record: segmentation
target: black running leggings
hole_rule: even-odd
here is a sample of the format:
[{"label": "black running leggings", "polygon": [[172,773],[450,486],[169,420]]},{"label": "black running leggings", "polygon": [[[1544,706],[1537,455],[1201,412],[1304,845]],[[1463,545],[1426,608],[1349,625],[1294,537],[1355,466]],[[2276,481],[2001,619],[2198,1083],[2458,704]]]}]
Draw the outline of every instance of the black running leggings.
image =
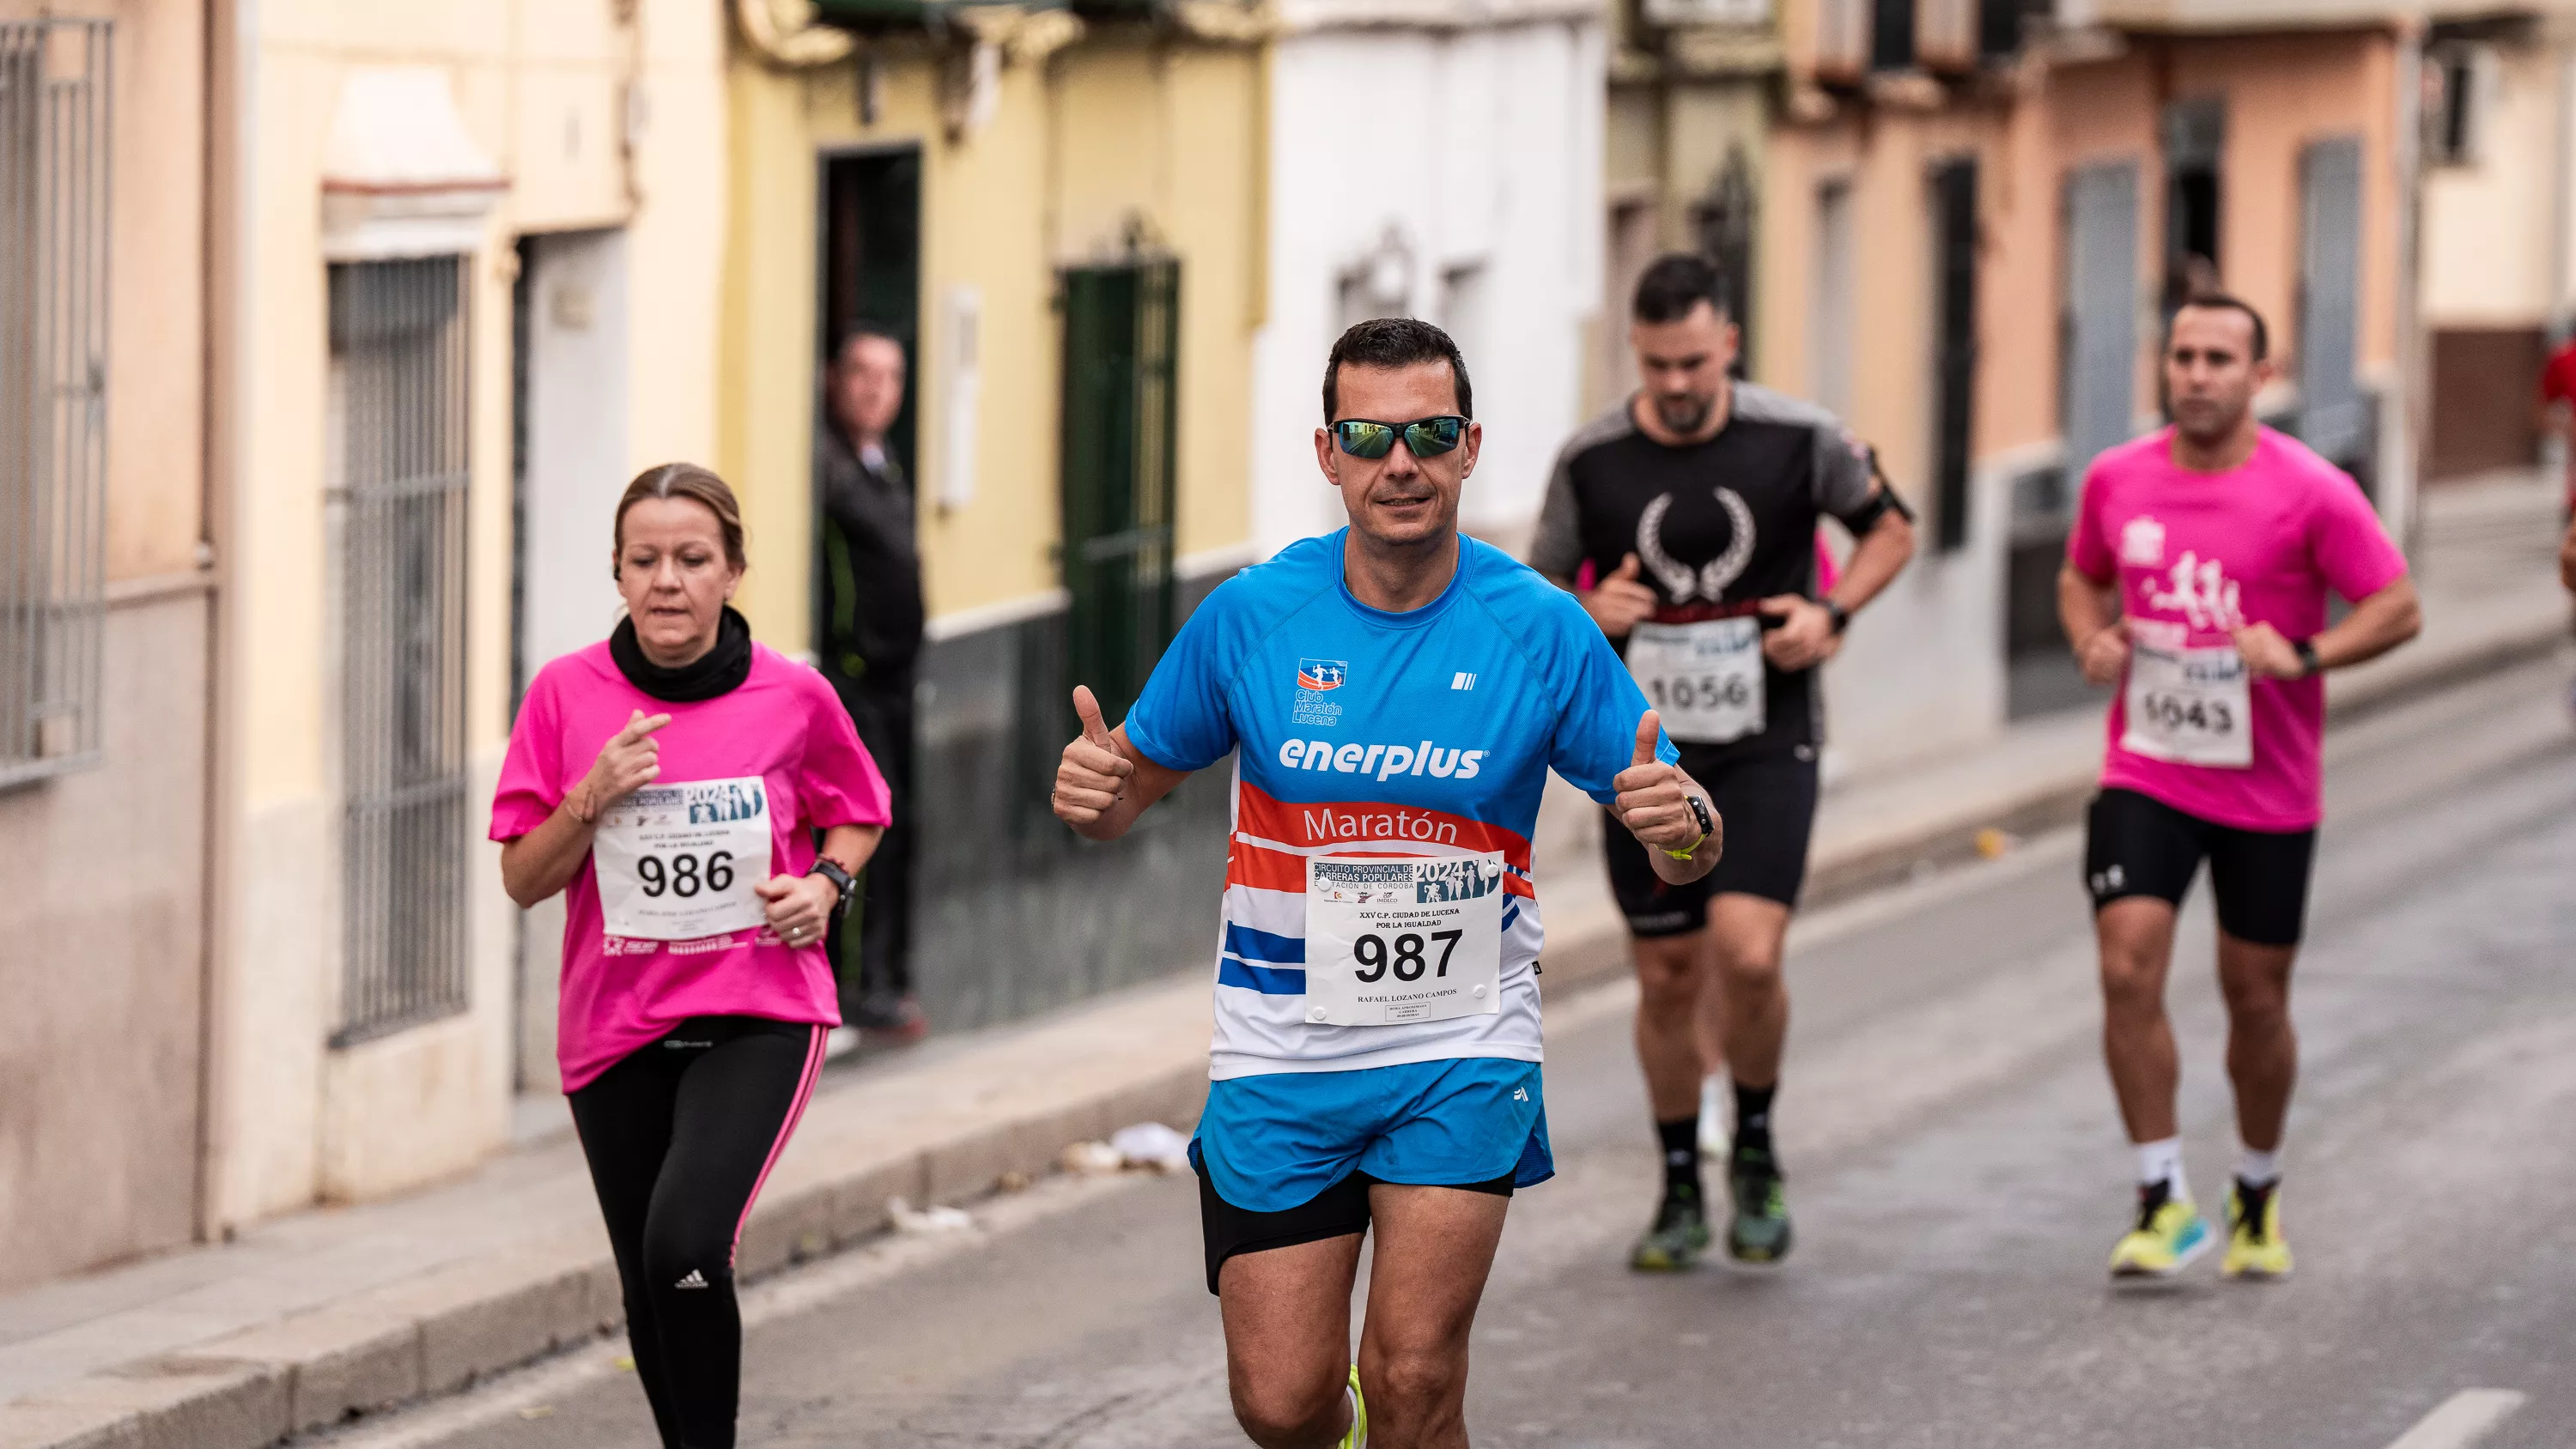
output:
[{"label": "black running leggings", "polygon": [[733,1449],[739,1395],[741,1330],[732,1266],[741,1224],[805,1105],[823,1057],[824,1027],[744,1017],[693,1017],[569,1095],[570,1107],[598,1195],[620,1277],[632,1353],[665,1449]]}]

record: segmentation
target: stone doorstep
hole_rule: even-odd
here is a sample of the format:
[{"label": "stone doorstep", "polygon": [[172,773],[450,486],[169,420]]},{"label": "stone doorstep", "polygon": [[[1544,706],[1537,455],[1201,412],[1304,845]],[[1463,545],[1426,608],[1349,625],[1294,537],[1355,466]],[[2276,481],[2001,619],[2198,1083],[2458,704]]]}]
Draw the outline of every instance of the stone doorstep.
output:
[{"label": "stone doorstep", "polygon": [[[253,1449],[369,1411],[448,1391],[615,1330],[623,1315],[614,1267],[595,1229],[458,1263],[165,1356],[0,1405],[0,1449]],[[967,1111],[936,1111],[913,1145],[868,1144],[831,1129],[832,1149],[785,1158],[743,1233],[737,1264],[752,1279],[882,1233],[891,1196],[926,1203],[981,1197],[1005,1174],[1042,1175],[1064,1146],[1142,1119],[1191,1124],[1205,1089],[1204,1064],[1194,1045],[1186,1060],[1150,1064],[1125,1051],[1103,1080],[1032,1109],[996,1092]],[[2090,763],[1957,809],[1904,842],[1868,841],[1841,850],[1820,839],[1811,898],[1844,899],[1903,877],[1920,861],[1968,857],[1980,829],[2035,830],[2077,819],[2095,778]],[[2567,627],[2554,613],[2484,630],[2425,657],[2394,656],[2388,664],[2337,682],[2329,712],[2347,717],[2554,650]],[[1543,984],[1560,992],[1611,978],[1625,967],[1616,913],[1588,912],[1549,951]]]}]

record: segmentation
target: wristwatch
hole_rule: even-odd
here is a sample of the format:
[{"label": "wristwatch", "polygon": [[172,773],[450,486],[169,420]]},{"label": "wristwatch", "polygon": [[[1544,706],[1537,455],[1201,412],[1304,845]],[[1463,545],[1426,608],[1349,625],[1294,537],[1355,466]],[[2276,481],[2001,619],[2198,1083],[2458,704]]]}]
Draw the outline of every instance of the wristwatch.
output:
[{"label": "wristwatch", "polygon": [[1843,635],[1851,620],[1851,613],[1837,602],[1829,599],[1822,601],[1823,607],[1828,611],[1831,621],[1831,632],[1836,635]]},{"label": "wristwatch", "polygon": [[1686,847],[1678,850],[1667,849],[1665,853],[1673,859],[1687,861],[1691,859],[1698,848],[1714,830],[1714,823],[1707,806],[1697,795],[1686,795],[1685,799],[1694,816],[1700,832],[1699,836]]},{"label": "wristwatch", "polygon": [[806,874],[810,876],[821,876],[836,887],[836,900],[832,913],[836,921],[846,910],[855,885],[855,877],[829,857],[819,855]]},{"label": "wristwatch", "polygon": [[2313,639],[2303,639],[2293,643],[2293,648],[2303,667],[2302,677],[2314,676],[2320,672],[2321,664]]}]

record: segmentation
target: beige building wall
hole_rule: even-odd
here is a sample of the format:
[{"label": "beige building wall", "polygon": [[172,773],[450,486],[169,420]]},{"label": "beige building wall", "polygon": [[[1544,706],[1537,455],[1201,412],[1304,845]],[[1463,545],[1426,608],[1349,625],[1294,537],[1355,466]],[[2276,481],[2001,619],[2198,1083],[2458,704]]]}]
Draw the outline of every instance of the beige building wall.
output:
[{"label": "beige building wall", "polygon": [[2568,53],[2555,46],[2498,46],[2492,101],[2480,118],[2477,154],[2469,163],[2428,166],[2424,174],[2421,298],[2425,322],[2429,327],[2540,327],[2564,301],[2564,280],[2552,274],[2568,252],[2568,238],[2551,234],[2567,224],[2567,177],[2555,174],[2568,162],[2569,137],[2564,134],[2563,87],[2567,84]]},{"label": "beige building wall", "polygon": [[0,1],[0,22],[101,17],[113,21],[107,297],[105,619],[100,702],[104,752],[96,765],[0,792],[0,993],[12,1004],[0,1023],[0,1237],[22,1282],[183,1243],[196,1229],[202,1066],[208,649],[211,577],[199,567],[204,498],[204,8],[193,0]]},{"label": "beige building wall", "polygon": [[241,433],[224,562],[235,585],[223,638],[231,707],[220,734],[232,810],[222,827],[229,867],[214,1008],[215,1114],[209,1157],[212,1220],[224,1224],[313,1202],[374,1196],[460,1170],[505,1140],[511,1083],[515,911],[499,891],[496,848],[472,845],[469,1007],[462,1013],[351,1046],[331,1047],[342,963],[338,680],[332,671],[341,607],[328,505],[328,358],[321,200],[325,151],[343,86],[360,66],[421,65],[443,74],[471,139],[509,180],[466,261],[470,387],[466,668],[470,835],[478,843],[510,718],[513,244],[523,232],[622,226],[629,235],[631,472],[650,462],[712,453],[715,291],[724,189],[719,6],[712,0],[642,0],[630,9],[479,0],[424,6],[338,0],[268,0],[246,16],[240,256],[249,300],[226,383]]},{"label": "beige building wall", "polygon": [[[1106,27],[1044,57],[1005,55],[989,120],[953,133],[941,117],[937,60],[909,40],[886,43],[877,65],[875,121],[863,121],[858,65],[789,71],[738,45],[729,67],[733,176],[721,373],[722,467],[743,495],[756,556],[739,600],[763,640],[790,652],[808,647],[811,534],[810,459],[816,384],[818,166],[828,152],[917,144],[923,157],[919,356],[912,359],[921,535],[930,613],[950,626],[1043,603],[1058,586],[1060,325],[1053,306],[1059,266],[1121,256],[1131,236],[1182,261],[1176,552],[1184,558],[1239,549],[1248,535],[1249,338],[1261,297],[1261,52]],[[943,505],[948,371],[940,301],[954,287],[975,288],[982,308],[974,497],[961,506]]]}]

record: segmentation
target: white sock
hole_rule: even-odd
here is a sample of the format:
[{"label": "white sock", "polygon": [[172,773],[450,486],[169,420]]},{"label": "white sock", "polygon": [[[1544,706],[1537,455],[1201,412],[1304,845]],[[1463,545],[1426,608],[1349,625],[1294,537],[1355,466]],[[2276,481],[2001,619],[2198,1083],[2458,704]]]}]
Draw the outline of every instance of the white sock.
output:
[{"label": "white sock", "polygon": [[2159,1182],[2169,1183],[2169,1200],[2189,1201],[2190,1194],[2183,1166],[2181,1140],[2179,1136],[2136,1145],[2139,1185],[2147,1187]]},{"label": "white sock", "polygon": [[2280,1163],[2281,1148],[2277,1147],[2270,1151],[2258,1151],[2240,1145],[2236,1176],[2249,1186],[2260,1188],[2276,1183],[2282,1175]]}]

